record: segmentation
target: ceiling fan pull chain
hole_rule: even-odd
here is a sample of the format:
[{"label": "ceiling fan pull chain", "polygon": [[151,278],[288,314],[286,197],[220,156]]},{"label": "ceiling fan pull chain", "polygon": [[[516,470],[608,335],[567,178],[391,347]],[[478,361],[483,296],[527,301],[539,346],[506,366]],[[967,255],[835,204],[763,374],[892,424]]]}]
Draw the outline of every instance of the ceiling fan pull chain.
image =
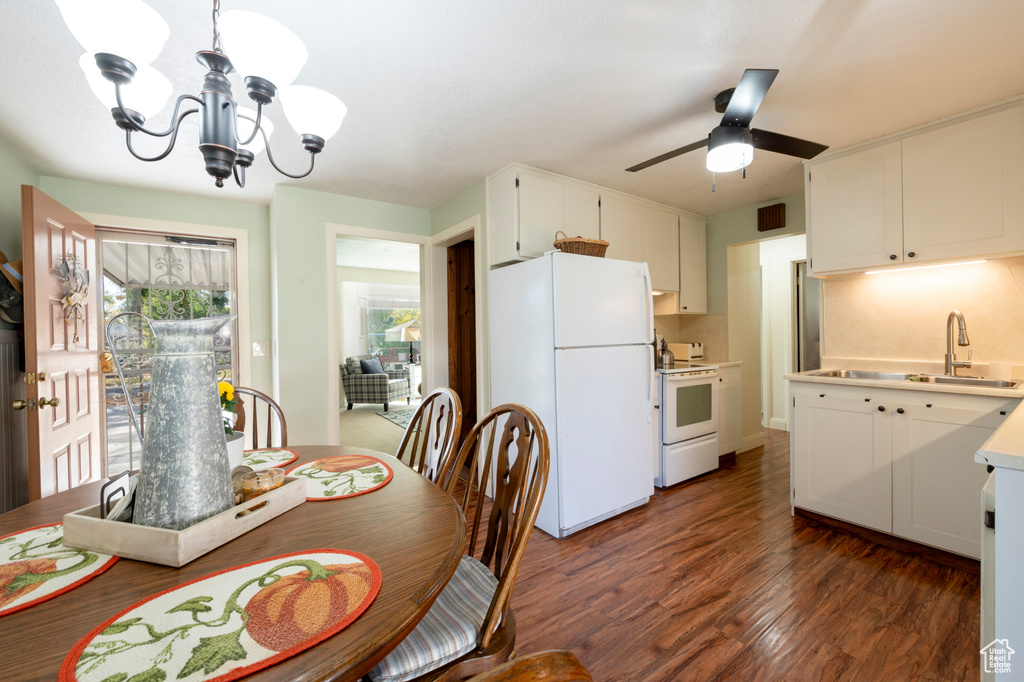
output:
[{"label": "ceiling fan pull chain", "polygon": [[715,192],[716,182],[716,176],[715,172],[712,172],[712,192]]},{"label": "ceiling fan pull chain", "polygon": [[742,179],[746,179],[746,169],[745,166],[742,170]]}]

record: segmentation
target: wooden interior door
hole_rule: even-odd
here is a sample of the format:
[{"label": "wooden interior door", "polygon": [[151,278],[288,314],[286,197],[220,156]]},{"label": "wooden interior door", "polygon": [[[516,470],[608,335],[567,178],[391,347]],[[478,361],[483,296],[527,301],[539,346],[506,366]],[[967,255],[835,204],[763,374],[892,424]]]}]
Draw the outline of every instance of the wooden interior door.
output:
[{"label": "wooden interior door", "polygon": [[459,437],[460,442],[477,421],[477,396],[475,308],[474,249],[473,240],[466,240],[447,248],[448,278],[448,332],[449,362],[449,386],[460,398],[463,409],[462,431]]},{"label": "wooden interior door", "polygon": [[[102,274],[97,270],[95,229],[93,225],[32,186],[22,186],[26,363],[26,408],[28,437],[29,499],[34,500],[101,478],[101,417],[98,319],[101,314],[97,294]],[[68,294],[68,283],[58,270],[60,263],[73,258],[91,274],[75,339],[76,324],[66,322],[62,301]]]}]

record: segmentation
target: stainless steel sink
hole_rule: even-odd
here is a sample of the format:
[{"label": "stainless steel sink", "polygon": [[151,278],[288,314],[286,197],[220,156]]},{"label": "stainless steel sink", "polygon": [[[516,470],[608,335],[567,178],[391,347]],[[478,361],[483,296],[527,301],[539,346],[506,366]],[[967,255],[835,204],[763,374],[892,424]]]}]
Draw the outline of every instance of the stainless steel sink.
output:
[{"label": "stainless steel sink", "polygon": [[838,378],[872,380],[901,381],[910,379],[916,375],[903,373],[883,372],[860,370],[834,369],[836,370],[826,370],[812,373],[810,376],[816,376]]},{"label": "stainless steel sink", "polygon": [[966,377],[943,375],[918,375],[911,377],[911,381],[918,381],[923,383],[944,384],[985,387],[992,388],[1013,388],[1017,386],[1019,382],[1006,381],[1002,380],[976,377]]}]

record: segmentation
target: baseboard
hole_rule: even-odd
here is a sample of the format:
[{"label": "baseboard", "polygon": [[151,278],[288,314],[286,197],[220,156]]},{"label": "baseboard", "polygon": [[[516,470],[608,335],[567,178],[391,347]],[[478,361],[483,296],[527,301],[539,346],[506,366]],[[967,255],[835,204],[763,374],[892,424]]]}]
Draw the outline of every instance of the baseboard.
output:
[{"label": "baseboard", "polygon": [[764,433],[760,431],[754,434],[744,437],[740,446],[737,450],[737,453],[745,452],[764,445]]},{"label": "baseboard", "polygon": [[774,430],[789,431],[788,426],[788,420],[784,419],[772,418],[769,422],[769,428]]},{"label": "baseboard", "polygon": [[793,516],[820,525],[834,528],[886,547],[925,558],[938,563],[960,569],[976,575],[980,575],[980,564],[978,560],[901,538],[879,531],[836,519],[799,508],[793,508]]}]

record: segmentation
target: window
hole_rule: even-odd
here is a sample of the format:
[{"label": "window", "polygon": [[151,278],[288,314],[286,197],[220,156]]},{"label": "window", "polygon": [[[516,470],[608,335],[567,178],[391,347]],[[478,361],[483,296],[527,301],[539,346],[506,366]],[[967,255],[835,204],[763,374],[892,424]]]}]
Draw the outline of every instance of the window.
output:
[{"label": "window", "polygon": [[[96,230],[103,272],[102,292],[105,331],[109,321],[121,313],[137,313],[154,320],[202,318],[230,314],[238,307],[235,286],[234,243],[211,240]],[[148,398],[154,342],[145,322],[139,316],[120,317],[105,335],[106,350],[114,352],[118,363],[107,363],[104,380],[107,432],[107,474],[111,475],[138,467],[141,447],[138,431],[145,429],[144,406]],[[233,322],[214,338],[214,348],[218,377],[229,379],[236,374],[234,370],[237,353]]]},{"label": "window", "polygon": [[410,346],[414,355],[418,355],[420,350],[421,313],[419,297],[378,296],[370,294],[360,297],[360,305],[364,323],[365,353],[380,356],[383,362],[400,362],[409,361]]}]

